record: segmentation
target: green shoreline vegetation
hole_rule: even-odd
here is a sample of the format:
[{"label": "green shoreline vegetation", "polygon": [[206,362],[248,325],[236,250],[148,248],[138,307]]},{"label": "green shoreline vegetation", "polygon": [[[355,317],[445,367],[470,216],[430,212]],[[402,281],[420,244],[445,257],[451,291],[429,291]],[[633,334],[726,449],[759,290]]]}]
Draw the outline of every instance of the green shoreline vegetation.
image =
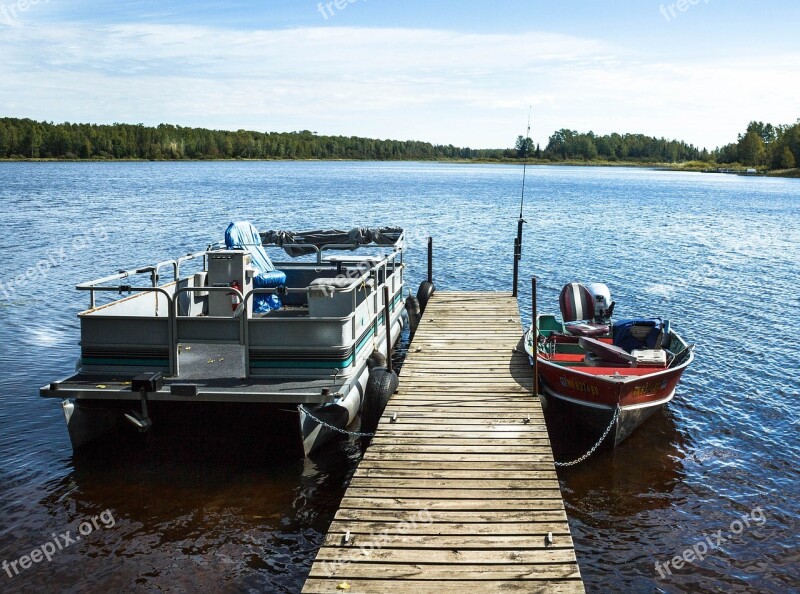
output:
[{"label": "green shoreline vegetation", "polygon": [[800,119],[794,125],[778,125],[751,122],[737,142],[709,151],[684,142],[635,134],[613,134],[601,136],[564,129],[554,132],[543,149],[520,135],[512,149],[474,149],[416,141],[382,140],[358,137],[324,136],[308,131],[282,133],[270,132],[212,130],[162,124],[156,127],[117,123],[109,125],[40,122],[28,119],[0,118],[0,161],[119,161],[276,160],[328,160],[439,161],[473,163],[521,163],[526,157],[529,164],[652,167],[674,170],[764,174],[800,178]]}]

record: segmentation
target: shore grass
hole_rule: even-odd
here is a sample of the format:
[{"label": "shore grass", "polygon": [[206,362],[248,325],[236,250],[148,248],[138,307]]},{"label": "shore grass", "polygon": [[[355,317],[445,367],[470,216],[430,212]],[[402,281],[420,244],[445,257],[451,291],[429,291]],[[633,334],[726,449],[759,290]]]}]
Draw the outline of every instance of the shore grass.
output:
[{"label": "shore grass", "polygon": [[773,177],[798,178],[800,178],[800,168],[793,168],[795,169],[774,170],[767,173],[768,176]]},{"label": "shore grass", "polygon": [[[733,164],[718,164],[714,162],[692,161],[681,163],[640,162],[642,161],[574,160],[553,161],[544,159],[529,159],[526,165],[537,166],[622,167],[631,168],[646,168],[682,172],[720,173],[746,174],[749,168],[737,163]],[[64,162],[99,163],[128,162],[170,162],[174,163],[189,162],[273,162],[277,161],[310,162],[359,162],[363,159],[263,159],[234,158],[200,159],[165,159],[151,160],[145,159],[73,158],[34,158],[15,157],[11,158],[0,158],[0,162],[39,162],[43,163]],[[426,162],[464,164],[498,164],[523,165],[524,159],[508,158],[440,159],[412,159],[388,160],[382,162]],[[800,178],[800,168],[779,170],[758,170],[757,175],[765,175],[771,177]]]}]

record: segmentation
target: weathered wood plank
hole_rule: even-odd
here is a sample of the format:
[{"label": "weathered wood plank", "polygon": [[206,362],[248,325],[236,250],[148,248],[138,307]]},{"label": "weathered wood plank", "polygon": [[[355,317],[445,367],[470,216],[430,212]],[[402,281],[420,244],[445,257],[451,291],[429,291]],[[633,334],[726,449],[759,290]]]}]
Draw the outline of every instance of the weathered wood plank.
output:
[{"label": "weathered wood plank", "polygon": [[[437,534],[411,535],[390,532],[380,535],[381,548],[478,550],[491,549],[535,549],[548,550],[572,547],[572,540],[567,527],[564,533],[554,534],[552,543],[545,543],[545,534],[521,535],[446,535]],[[325,538],[323,546],[341,547],[343,534],[336,534],[328,533]],[[376,538],[371,535],[356,535],[352,539],[352,547],[359,546],[360,541],[369,541]]]},{"label": "weathered wood plank", "polygon": [[475,462],[548,462],[553,465],[553,458],[551,453],[509,454],[510,455],[494,454],[451,454],[389,453],[387,452],[380,455],[381,460],[396,461],[447,461],[464,463]]},{"label": "weathered wood plank", "polygon": [[[461,470],[466,467],[461,461],[436,460],[428,461],[415,461],[411,464],[407,461],[390,461],[375,457],[363,458],[358,468],[395,469],[413,469],[426,472],[438,470]],[[472,464],[468,467],[470,472],[478,473],[499,471],[507,473],[516,473],[528,471],[539,471],[543,470],[554,471],[553,462],[545,461],[541,462],[513,461],[500,462],[492,461],[481,461],[481,464]]]},{"label": "weathered wood plank", "polygon": [[412,498],[396,496],[391,498],[377,497],[366,497],[354,492],[353,496],[346,494],[341,503],[340,508],[384,510],[405,510],[417,512],[424,510],[431,512],[440,510],[461,511],[541,511],[545,512],[558,511],[563,511],[564,507],[561,498],[536,497],[531,492],[528,499],[496,499],[488,497],[481,499],[438,499],[426,497]]},{"label": "weathered wood plank", "polygon": [[[462,426],[481,426],[505,424],[521,425],[529,427],[537,427],[527,419],[527,415],[502,412],[488,415],[484,419],[479,416],[459,415],[444,417],[437,415],[398,413],[396,419],[386,415],[382,416],[382,422],[386,429],[391,429],[393,425],[401,426],[410,423],[418,424],[451,426],[455,424]],[[541,423],[537,426],[541,429],[545,425]],[[539,416],[543,423],[543,416]]]},{"label": "weathered wood plank", "polygon": [[320,578],[333,577],[352,579],[363,579],[450,580],[456,574],[460,580],[478,580],[482,581],[495,580],[561,580],[578,579],[580,575],[577,563],[557,564],[517,564],[495,565],[476,565],[458,564],[454,565],[424,564],[406,565],[369,563],[371,564],[352,564],[338,563],[318,568],[311,576]]},{"label": "weathered wood plank", "polygon": [[420,453],[424,454],[437,453],[448,455],[453,453],[464,454],[474,454],[493,455],[506,453],[511,454],[524,455],[531,452],[537,452],[543,454],[550,453],[550,446],[545,442],[536,446],[491,445],[487,446],[472,445],[468,446],[453,445],[405,444],[381,444],[375,446],[374,453]]},{"label": "weathered wood plank", "polygon": [[452,499],[462,501],[473,499],[483,500],[488,499],[527,499],[533,496],[552,499],[561,499],[559,488],[543,488],[518,490],[508,489],[477,489],[455,488],[414,488],[410,487],[398,488],[388,486],[384,488],[374,487],[357,487],[357,492],[360,497],[385,498],[395,498],[399,497],[414,498]]},{"label": "weathered wood plank", "polygon": [[[519,445],[549,445],[546,432],[536,427],[526,432],[512,431],[476,431],[486,426],[463,426],[461,430],[448,430],[447,426],[437,425],[413,425],[411,429],[407,429],[408,425],[392,425],[377,447],[388,445],[397,445],[405,443],[411,445],[424,445],[422,444],[445,446],[452,448],[460,443],[464,445],[488,445],[511,446],[518,440]],[[419,439],[418,443],[408,441],[413,438]],[[469,427],[476,427],[471,432]]]},{"label": "weathered wood plank", "polygon": [[[477,588],[484,592],[523,592],[527,594],[573,594],[585,592],[582,583],[577,580],[542,580],[538,581],[526,580],[481,581],[459,580],[454,577],[445,581],[438,580],[425,581],[415,580],[406,581],[370,579],[359,580],[355,579],[346,581],[348,594],[385,594],[389,592],[412,592],[416,594],[463,594]],[[326,579],[311,578],[305,583],[303,594],[330,594],[337,591],[335,582],[338,578]]]},{"label": "weathered wood plank", "polygon": [[351,481],[351,486],[355,488],[393,488],[398,490],[419,489],[449,489],[478,490],[489,489],[522,490],[526,491],[552,488],[552,479],[500,479],[472,478],[468,479],[460,478],[425,478],[421,477],[413,478],[400,478],[396,477],[384,478],[371,476],[369,477],[354,477]]},{"label": "weathered wood plank", "polygon": [[444,564],[511,564],[515,563],[528,564],[575,563],[574,553],[567,549],[526,549],[470,550],[392,549],[366,549],[337,547],[323,547],[318,554],[318,560],[350,562],[366,561],[411,564],[439,563]]},{"label": "weathered wood plank", "polygon": [[394,523],[415,521],[419,522],[424,518],[430,517],[435,523],[466,523],[470,524],[491,523],[566,522],[567,518],[563,511],[495,511],[491,512],[479,511],[437,510],[433,511],[427,510],[425,515],[421,516],[419,510],[392,510],[358,509],[340,508],[334,519],[341,522],[353,521]]},{"label": "weathered wood plank", "polygon": [[477,471],[473,468],[467,469],[429,470],[423,473],[415,469],[372,468],[359,466],[354,477],[375,478],[391,478],[395,479],[406,478],[417,478],[421,476],[428,479],[474,479],[478,480],[495,479],[519,479],[523,480],[540,479],[557,480],[556,471],[546,470],[517,470],[512,473],[507,470],[491,470]]},{"label": "weathered wood plank", "polygon": [[[331,525],[327,533],[343,536],[348,532],[352,534],[376,534],[386,530],[407,535],[429,535],[466,536],[479,535],[502,536],[539,536],[543,538],[549,533],[562,536],[569,536],[568,525],[564,522],[559,521],[521,522],[484,522],[480,523],[446,522],[426,522],[421,520],[386,522],[380,521],[340,520],[336,519]],[[426,520],[432,516],[425,514]]]}]

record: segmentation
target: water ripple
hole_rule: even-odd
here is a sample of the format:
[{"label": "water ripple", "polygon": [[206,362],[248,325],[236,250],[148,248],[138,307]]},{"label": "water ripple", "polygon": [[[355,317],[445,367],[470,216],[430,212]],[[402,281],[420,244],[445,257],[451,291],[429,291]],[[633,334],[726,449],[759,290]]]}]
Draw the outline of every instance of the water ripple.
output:
[{"label": "water ripple", "polygon": [[[71,373],[77,353],[78,325],[75,315],[88,301],[72,289],[76,283],[115,270],[167,259],[219,239],[230,219],[250,219],[263,229],[395,224],[407,227],[409,284],[414,288],[425,275],[425,237],[434,236],[436,282],[441,289],[509,290],[520,172],[519,167],[397,163],[81,163],[77,164],[3,164],[0,168],[1,227],[4,238],[0,301],[0,495],[0,559],[14,559],[84,519],[110,510],[116,523],[3,584],[3,592],[143,590],[170,592],[210,590],[298,592],[361,452],[357,444],[342,442],[316,460],[283,460],[279,452],[231,451],[220,460],[199,459],[191,444],[171,444],[169,451],[137,451],[90,461],[72,458],[58,403],[37,398],[38,386]],[[521,276],[539,276],[539,309],[556,310],[559,288],[571,280],[607,282],[617,302],[617,316],[661,315],[697,347],[697,357],[669,409],[654,417],[616,451],[598,453],[591,463],[560,474],[581,571],[589,591],[680,592],[786,592],[800,583],[798,554],[800,382],[792,329],[800,303],[800,185],[795,181],[603,168],[531,167]],[[655,567],[759,508],[766,523],[746,530],[700,561],[662,578]],[[520,304],[524,320],[530,320],[530,296],[523,289]],[[30,279],[27,272],[48,259],[56,264]]]}]

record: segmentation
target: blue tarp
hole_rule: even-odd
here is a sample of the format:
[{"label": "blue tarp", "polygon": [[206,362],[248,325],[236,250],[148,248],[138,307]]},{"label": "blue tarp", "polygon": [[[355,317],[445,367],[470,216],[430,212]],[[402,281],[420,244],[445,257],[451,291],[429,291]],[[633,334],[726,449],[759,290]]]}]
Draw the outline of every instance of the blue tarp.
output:
[{"label": "blue tarp", "polygon": [[260,236],[254,225],[247,221],[231,222],[225,232],[225,242],[227,249],[243,249],[247,251],[251,254],[254,266],[260,273],[276,270],[262,245]]},{"label": "blue tarp", "polygon": [[[258,274],[254,278],[254,288],[275,288],[285,285],[286,279],[286,274],[275,269],[261,242],[261,238],[255,226],[246,221],[231,222],[225,232],[225,244],[228,249],[243,249],[251,255],[252,263]],[[253,310],[259,313],[263,313],[280,308],[282,304],[279,295],[254,295]]]},{"label": "blue tarp", "polygon": [[664,329],[664,323],[661,318],[645,318],[639,319],[622,320],[614,323],[613,328],[613,344],[624,349],[629,353],[635,349],[647,349],[660,348],[660,344],[659,337],[662,333]]}]

